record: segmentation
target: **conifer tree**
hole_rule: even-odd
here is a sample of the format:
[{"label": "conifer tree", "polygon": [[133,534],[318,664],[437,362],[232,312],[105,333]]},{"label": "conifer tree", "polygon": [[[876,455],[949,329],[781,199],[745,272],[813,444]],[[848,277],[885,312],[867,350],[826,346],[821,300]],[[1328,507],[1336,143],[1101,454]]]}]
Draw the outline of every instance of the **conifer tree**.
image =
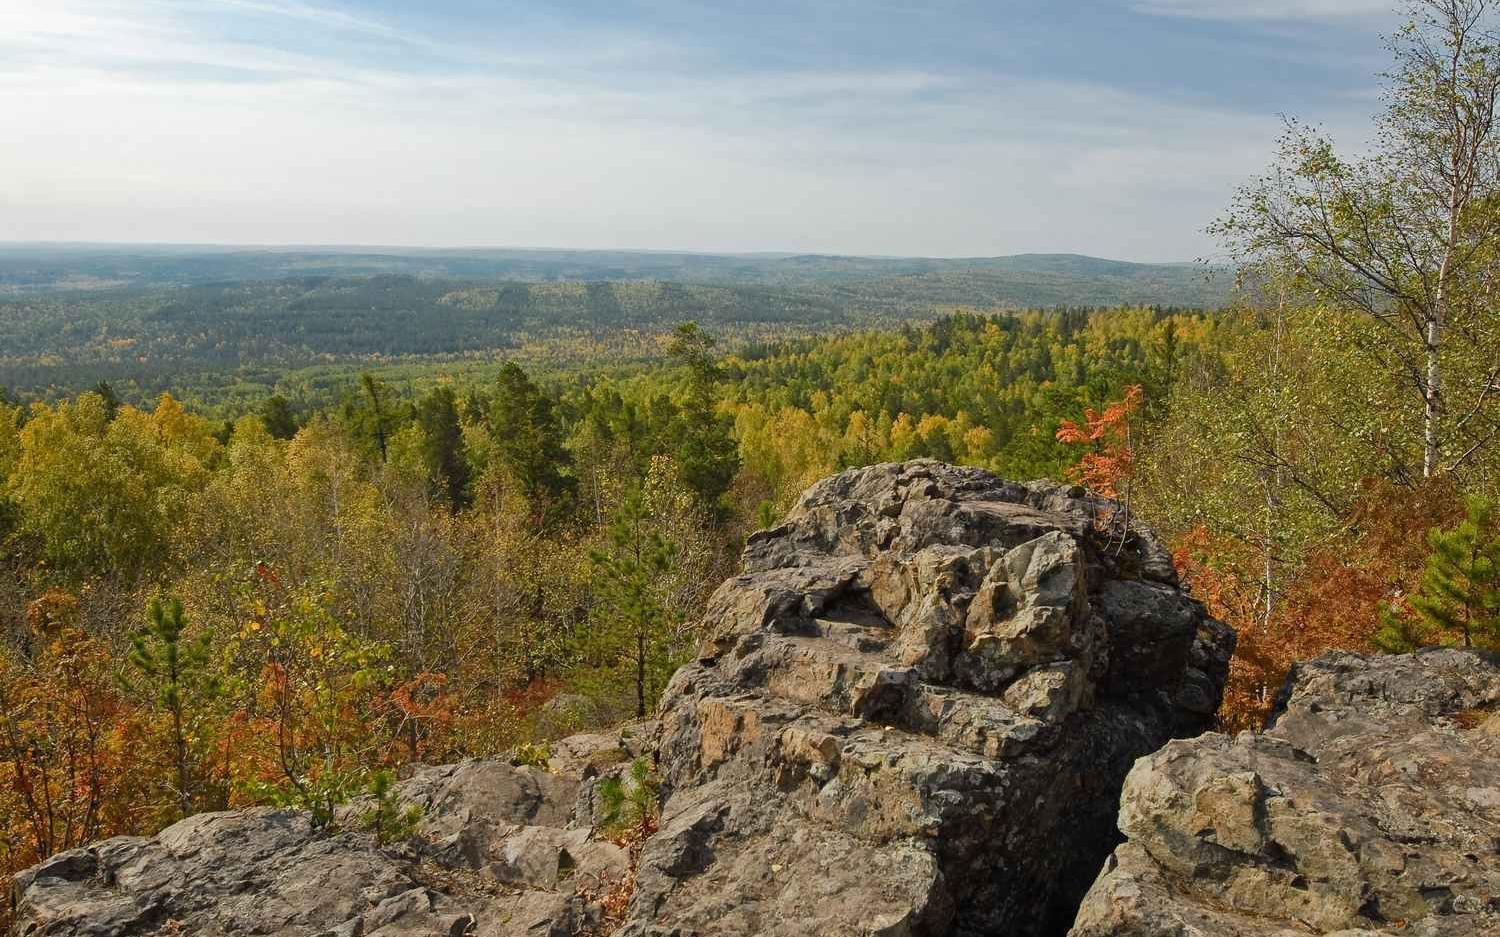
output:
[{"label": "conifer tree", "polygon": [[118,395],[110,383],[101,379],[94,387],[92,392],[98,395],[104,403],[106,421],[112,421],[117,413],[121,403]]},{"label": "conifer tree", "polygon": [[360,384],[369,405],[368,416],[368,428],[374,438],[382,462],[386,461],[387,457],[388,438],[392,428],[393,419],[389,412],[385,383],[368,372],[360,373]]},{"label": "conifer tree", "polygon": [[496,456],[534,505],[557,499],[572,489],[573,479],[563,473],[572,461],[563,445],[561,431],[551,398],[514,362],[507,364],[499,374],[496,394],[490,412],[490,428]]},{"label": "conifer tree", "polygon": [[668,448],[679,464],[684,481],[696,492],[706,508],[717,509],[721,498],[728,489],[739,466],[738,451],[727,422],[716,411],[715,384],[720,374],[712,354],[714,339],[695,323],[687,322],[676,329],[669,347],[669,354],[688,368],[689,377],[688,392],[675,418],[670,423],[671,444]]},{"label": "conifer tree", "polygon": [[274,439],[291,439],[297,432],[297,420],[290,403],[283,395],[276,394],[265,399],[260,406],[259,415],[266,430]]},{"label": "conifer tree", "polygon": [[1495,533],[1493,506],[1479,498],[1470,499],[1466,517],[1453,529],[1432,528],[1428,534],[1430,552],[1419,590],[1410,600],[1418,618],[1414,623],[1390,612],[1375,640],[1384,649],[1394,651],[1406,650],[1423,642],[1424,634],[1461,634],[1464,646],[1482,645],[1491,646],[1500,641],[1500,534]]},{"label": "conifer tree", "polygon": [[217,681],[210,668],[210,635],[206,632],[191,641],[183,636],[186,625],[181,602],[174,598],[165,604],[158,597],[149,604],[146,625],[132,634],[127,661],[154,695],[156,702],[170,714],[178,812],[183,818],[192,814],[195,788],[190,726],[189,697],[196,704],[217,692]]},{"label": "conifer tree", "polygon": [[416,419],[423,431],[423,454],[429,469],[440,483],[450,506],[456,511],[468,505],[469,466],[466,459],[457,399],[452,387],[440,386],[432,389],[416,406]]},{"label": "conifer tree", "polygon": [[646,715],[648,700],[654,700],[658,678],[670,667],[669,630],[673,615],[660,598],[660,583],[674,570],[679,547],[656,530],[639,488],[627,494],[607,530],[608,548],[590,554],[598,575],[596,584],[604,611],[594,636],[600,657],[628,660],[634,667],[637,717]]}]

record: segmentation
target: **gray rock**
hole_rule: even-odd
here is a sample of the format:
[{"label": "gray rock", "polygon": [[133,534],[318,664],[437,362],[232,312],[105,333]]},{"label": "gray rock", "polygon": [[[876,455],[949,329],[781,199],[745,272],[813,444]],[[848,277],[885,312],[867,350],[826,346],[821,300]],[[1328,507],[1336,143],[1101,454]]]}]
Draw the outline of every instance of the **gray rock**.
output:
[{"label": "gray rock", "polygon": [[1142,530],[1098,531],[1094,519],[1115,509],[1075,489],[1007,483],[979,470],[920,461],[848,471],[811,487],[783,525],[749,538],[740,575],[726,582],[709,605],[701,659],[679,671],[664,696],[658,756],[664,791],[662,830],[644,846],[627,934],[692,935],[825,934],[1038,934],[1060,932],[1113,844],[1114,801],[1129,765],[1176,734],[1202,731],[1217,703],[1234,637],[1177,586],[1164,550]]},{"label": "gray rock", "polygon": [[1296,667],[1287,681],[1268,732],[1175,741],[1135,764],[1122,792],[1119,828],[1126,836],[1085,899],[1075,922],[1072,937],[1148,937],[1196,934],[1253,937],[1298,934],[1417,934],[1441,937],[1500,933],[1500,663],[1481,654],[1454,649],[1389,658],[1333,653]]},{"label": "gray rock", "polygon": [[[167,828],[154,838],[117,838],[57,855],[17,876],[12,891],[16,937],[107,937],[177,933],[211,937],[267,933],[295,937],[573,937],[597,926],[604,913],[597,900],[630,875],[626,851],[574,822],[581,793],[610,755],[639,745],[640,725],[560,742],[556,773],[493,759],[420,769],[397,787],[402,800],[425,810],[416,841],[383,848],[365,833],[316,831],[305,814],[264,808],[197,815]],[[347,827],[359,808],[356,804],[340,815]]]}]

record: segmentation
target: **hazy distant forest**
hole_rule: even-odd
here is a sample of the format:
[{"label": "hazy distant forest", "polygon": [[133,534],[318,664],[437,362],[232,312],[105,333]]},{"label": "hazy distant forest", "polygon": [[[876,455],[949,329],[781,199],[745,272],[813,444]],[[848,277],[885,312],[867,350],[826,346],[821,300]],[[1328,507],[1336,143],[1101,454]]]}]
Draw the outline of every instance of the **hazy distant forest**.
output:
[{"label": "hazy distant forest", "polygon": [[[751,531],[774,523],[808,484],[843,467],[921,456],[987,467],[1008,478],[1066,477],[1120,500],[1169,538],[1186,581],[1241,636],[1222,724],[1255,726],[1291,662],[1331,647],[1392,651],[1445,642],[1500,648],[1500,317],[1491,295],[1500,267],[1500,154],[1493,127],[1500,55],[1448,21],[1401,34],[1378,149],[1354,161],[1306,126],[1290,125],[1275,165],[1245,187],[1215,229],[1240,264],[1236,290],[1192,267],[1149,268],[1073,259],[953,263],[791,258],[372,258],[117,256],[15,251],[1,261],[0,372],[9,390],[0,418],[0,821],[6,870],[105,834],[152,831],[187,813],[249,803],[300,804],[321,816],[406,764],[504,752],[535,759],[549,737],[650,711],[672,669],[694,651],[697,613]],[[310,274],[267,265],[327,264]]]}]

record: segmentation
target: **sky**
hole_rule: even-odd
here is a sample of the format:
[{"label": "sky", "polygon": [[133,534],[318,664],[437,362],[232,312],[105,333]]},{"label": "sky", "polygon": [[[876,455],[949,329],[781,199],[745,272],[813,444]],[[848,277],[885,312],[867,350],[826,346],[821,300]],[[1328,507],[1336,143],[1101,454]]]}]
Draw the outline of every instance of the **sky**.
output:
[{"label": "sky", "polygon": [[1267,166],[1284,115],[1322,125],[1340,144],[1358,149],[1380,104],[1378,74],[1387,63],[1382,38],[1400,23],[1388,0],[586,0],[0,0],[0,240],[600,248],[952,256],[1068,251],[1138,261],[1181,261],[1218,255],[1205,229],[1240,185]]}]

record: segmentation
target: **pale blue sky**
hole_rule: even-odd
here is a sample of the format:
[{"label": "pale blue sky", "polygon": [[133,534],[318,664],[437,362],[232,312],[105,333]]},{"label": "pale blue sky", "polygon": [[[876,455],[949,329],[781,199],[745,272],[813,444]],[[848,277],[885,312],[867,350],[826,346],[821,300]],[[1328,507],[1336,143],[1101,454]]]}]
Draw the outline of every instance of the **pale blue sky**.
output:
[{"label": "pale blue sky", "polygon": [[0,239],[519,246],[953,255],[1072,251],[1137,260],[1184,260],[1214,252],[1202,231],[1240,182],[1266,165],[1282,113],[1321,123],[1349,147],[1359,146],[1378,103],[1376,74],[1385,65],[1381,37],[1399,22],[1387,0],[941,0],[918,4],[898,0],[497,2],[458,0],[0,0]]}]

